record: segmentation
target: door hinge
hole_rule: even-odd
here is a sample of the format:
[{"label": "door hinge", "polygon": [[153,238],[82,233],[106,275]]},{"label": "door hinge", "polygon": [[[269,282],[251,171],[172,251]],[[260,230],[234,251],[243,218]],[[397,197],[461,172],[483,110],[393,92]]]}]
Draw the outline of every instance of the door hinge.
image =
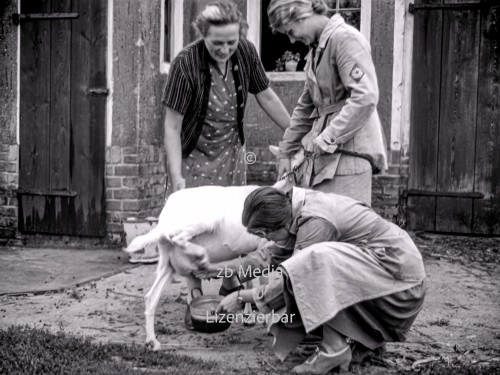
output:
[{"label": "door hinge", "polygon": [[109,94],[109,89],[105,88],[89,88],[88,90],[88,94],[92,96],[108,96]]},{"label": "door hinge", "polygon": [[484,194],[476,192],[443,192],[424,190],[414,189],[410,189],[403,192],[405,196],[429,196],[448,197],[465,198],[480,199],[484,199]]},{"label": "door hinge", "polygon": [[24,195],[45,196],[50,196],[71,197],[75,197],[78,195],[77,192],[68,190],[55,190],[33,189],[24,189],[20,188],[16,190],[19,195]]},{"label": "door hinge", "polygon": [[439,10],[453,10],[472,9],[481,8],[487,5],[484,3],[466,3],[444,4],[429,4],[415,5],[414,3],[410,3],[408,9],[409,13],[413,14],[417,11],[426,10],[426,11]]},{"label": "door hinge", "polygon": [[71,19],[75,19],[79,17],[79,13],[75,12],[70,13],[24,13],[26,14],[14,13],[12,15],[12,20],[15,26],[19,25],[21,21],[47,20]]}]

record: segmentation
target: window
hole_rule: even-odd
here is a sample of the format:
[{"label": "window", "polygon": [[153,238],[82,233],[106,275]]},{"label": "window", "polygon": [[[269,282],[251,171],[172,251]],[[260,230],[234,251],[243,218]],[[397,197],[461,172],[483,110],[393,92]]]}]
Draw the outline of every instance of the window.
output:
[{"label": "window", "polygon": [[[257,0],[250,0],[248,7],[248,14],[258,13],[261,19],[249,18],[250,31],[256,30],[255,25],[260,24],[260,28],[257,32],[249,33],[249,39],[255,43],[258,49],[260,48],[261,59],[267,72],[282,71],[278,66],[277,61],[287,50],[294,54],[299,53],[300,60],[297,66],[297,71],[302,71],[305,65],[305,57],[309,50],[308,46],[298,42],[292,44],[286,35],[278,33],[274,34],[271,30],[267,14],[267,10],[270,0],[261,0],[259,5],[253,5],[260,2]],[[363,29],[361,14],[362,6],[363,10],[371,0],[325,0],[325,2],[331,10],[328,16],[332,15],[336,12],[340,13],[348,23],[359,29]],[[370,22],[368,17],[364,22]]]},{"label": "window", "polygon": [[334,12],[338,11],[340,13],[347,23],[355,27],[360,31],[361,21],[361,0],[326,0],[327,6],[329,6]]},{"label": "window", "polygon": [[299,53],[300,55],[300,60],[297,66],[297,71],[302,71],[305,65],[305,57],[308,53],[309,47],[299,42],[297,42],[292,44],[286,35],[279,33],[273,33],[270,26],[267,14],[267,10],[270,0],[263,0],[261,10],[261,53],[261,59],[264,66],[265,70],[269,72],[274,71],[281,71],[278,67],[277,61],[287,50],[294,54]]},{"label": "window", "polygon": [[183,10],[184,0],[161,0],[161,24],[163,28],[160,38],[160,69],[161,73],[168,73],[171,61],[182,48],[183,44]]}]

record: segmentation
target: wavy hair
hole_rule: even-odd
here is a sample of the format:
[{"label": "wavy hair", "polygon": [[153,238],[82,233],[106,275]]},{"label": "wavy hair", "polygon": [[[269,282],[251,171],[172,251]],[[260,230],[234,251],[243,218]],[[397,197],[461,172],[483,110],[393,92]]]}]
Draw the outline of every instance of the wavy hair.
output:
[{"label": "wavy hair", "polygon": [[292,209],[290,196],[280,190],[270,187],[261,187],[251,192],[245,200],[242,216],[242,223],[249,231],[257,229],[269,232],[285,227],[292,219]]},{"label": "wavy hair", "polygon": [[236,4],[228,0],[220,0],[209,3],[199,15],[198,15],[193,23],[193,26],[202,37],[206,37],[210,26],[224,26],[230,24],[238,23],[240,27],[239,30],[240,37],[246,37],[248,25],[242,14],[237,7]]},{"label": "wavy hair", "polygon": [[326,5],[323,0],[271,0],[267,10],[270,25],[273,32],[279,31],[283,27],[298,20],[308,17],[314,14],[318,14],[323,15],[327,14],[329,8]]}]

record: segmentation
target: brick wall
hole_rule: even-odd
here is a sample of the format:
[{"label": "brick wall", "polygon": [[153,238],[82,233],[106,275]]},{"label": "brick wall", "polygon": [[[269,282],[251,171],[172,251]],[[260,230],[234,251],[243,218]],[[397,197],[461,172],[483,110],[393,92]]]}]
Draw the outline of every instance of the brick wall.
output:
[{"label": "brick wall", "polygon": [[401,226],[405,225],[404,198],[404,192],[407,188],[408,182],[409,161],[408,157],[401,157],[400,152],[394,151],[389,155],[389,168],[385,173],[373,177],[372,186],[372,207],[383,217]]},{"label": "brick wall", "polygon": [[18,187],[18,163],[19,147],[16,145],[0,144],[0,238],[11,238],[15,236],[18,225],[18,206],[16,190]]},{"label": "brick wall", "polygon": [[164,156],[162,148],[158,146],[126,147],[112,146],[107,149],[106,187],[107,230],[109,239],[115,243],[121,241],[122,220],[130,217],[143,218],[150,216],[158,216],[163,206],[166,182],[164,163]]},{"label": "brick wall", "polygon": [[13,0],[0,1],[0,55],[0,106],[0,238],[10,238],[15,236],[18,222],[17,217],[18,209],[16,191],[18,187],[18,168],[19,148],[17,144],[17,51],[17,27],[13,25],[11,18],[12,13],[17,11],[17,1]]}]

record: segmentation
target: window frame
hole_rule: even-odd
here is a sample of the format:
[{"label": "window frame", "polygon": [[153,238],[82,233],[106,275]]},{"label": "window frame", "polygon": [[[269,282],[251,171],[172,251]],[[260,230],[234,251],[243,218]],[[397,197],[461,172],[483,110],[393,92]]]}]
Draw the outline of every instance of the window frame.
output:
[{"label": "window frame", "polygon": [[[260,56],[262,52],[260,43],[262,22],[261,17],[262,4],[261,0],[247,0],[247,20],[249,27],[247,37],[255,46]],[[360,31],[370,42],[371,20],[371,0],[361,0]],[[266,74],[273,81],[305,80],[305,72],[281,72],[267,71]]]},{"label": "window frame", "polygon": [[[172,27],[170,31],[170,54],[172,60],[183,48],[183,32],[184,16],[183,12],[184,6],[184,0],[169,0],[172,2],[171,7],[171,18],[170,23]],[[165,0],[161,0],[161,16],[160,23],[161,27],[160,40],[160,74],[167,74],[169,71],[171,61],[165,61],[164,54],[165,56],[165,33],[163,28],[165,24]]]}]

